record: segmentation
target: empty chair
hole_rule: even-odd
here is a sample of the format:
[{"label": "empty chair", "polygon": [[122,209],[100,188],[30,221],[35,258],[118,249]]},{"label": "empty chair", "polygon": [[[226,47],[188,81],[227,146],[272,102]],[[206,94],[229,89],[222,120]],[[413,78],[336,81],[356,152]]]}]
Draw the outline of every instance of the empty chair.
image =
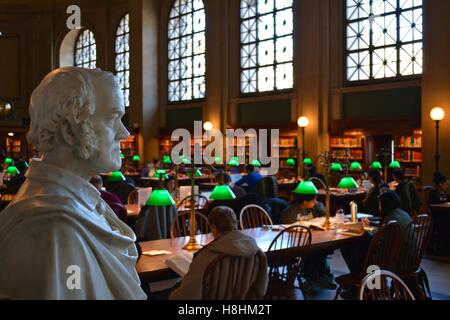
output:
[{"label": "empty chair", "polygon": [[[298,225],[294,225],[281,231],[272,242],[266,254],[267,255],[269,270],[269,284],[266,296],[269,299],[295,299],[296,295],[295,281],[300,274],[303,257],[307,255],[310,248],[312,235],[310,229],[306,227]],[[300,290],[303,284],[300,282]]]},{"label": "empty chair", "polygon": [[[190,236],[190,211],[185,211],[179,213],[173,220],[171,224],[170,231],[170,237],[172,238]],[[210,233],[210,226],[207,218],[202,214],[198,212],[195,212],[196,218],[196,234],[206,234]]]},{"label": "empty chair", "polygon": [[266,176],[257,182],[255,186],[254,193],[258,194],[259,195],[265,200],[267,200],[273,198],[277,198],[279,195],[278,188],[278,184],[277,180],[275,176]]},{"label": "empty chair", "polygon": [[378,270],[366,276],[362,281],[359,296],[359,300],[416,300],[406,284],[402,280],[398,275],[386,270]]},{"label": "empty chair", "polygon": [[405,231],[402,245],[396,269],[396,273],[409,285],[417,299],[423,299],[427,298],[431,299],[431,294],[426,274],[424,270],[420,267],[421,263],[429,242],[431,234],[431,217],[428,215],[419,215],[416,220],[411,222],[407,227]]},{"label": "empty chair", "polygon": [[[207,213],[208,199],[202,195],[196,194],[193,197],[193,198],[195,202],[194,207],[195,205],[195,210],[200,212],[203,213]],[[177,207],[177,208],[179,212],[184,211],[189,211],[191,207],[192,196],[188,196],[181,200]]]},{"label": "empty chair", "polygon": [[392,270],[395,268],[395,264],[398,257],[403,235],[399,224],[394,221],[387,221],[377,232],[371,241],[366,255],[363,272],[359,273],[352,273],[340,276],[335,279],[336,282],[339,286],[336,292],[335,299],[337,299],[342,290],[342,287],[349,288],[358,288],[366,274],[365,273],[369,266],[376,266],[381,269]]},{"label": "empty chair", "polygon": [[[220,255],[208,265],[203,277],[203,300],[242,300],[256,298],[254,294],[257,280],[257,276],[261,267],[266,265],[261,263],[265,260],[264,252],[258,251],[256,255],[251,257]],[[244,269],[248,272],[243,272]]]},{"label": "empty chair", "polygon": [[272,226],[273,224],[272,220],[268,212],[258,205],[251,204],[246,206],[241,210],[240,215],[240,228],[242,229],[255,228],[260,227],[264,225],[268,225]]}]

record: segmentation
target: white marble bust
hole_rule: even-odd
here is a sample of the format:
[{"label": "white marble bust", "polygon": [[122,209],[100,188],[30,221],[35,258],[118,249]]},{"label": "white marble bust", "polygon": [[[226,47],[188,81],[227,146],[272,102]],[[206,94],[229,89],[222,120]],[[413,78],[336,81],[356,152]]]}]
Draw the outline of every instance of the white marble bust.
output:
[{"label": "white marble bust", "polygon": [[110,73],[99,70],[91,70],[79,68],[60,68],[48,74],[33,92],[30,104],[31,123],[28,139],[42,154],[42,159],[32,161],[26,175],[27,179],[14,200],[0,215],[0,293],[14,299],[145,299],[135,268],[137,253],[134,243],[135,235],[131,229],[118,219],[114,213],[101,198],[99,192],[87,182],[92,175],[120,169],[120,140],[130,135],[120,120],[124,114],[123,98],[117,79]]}]

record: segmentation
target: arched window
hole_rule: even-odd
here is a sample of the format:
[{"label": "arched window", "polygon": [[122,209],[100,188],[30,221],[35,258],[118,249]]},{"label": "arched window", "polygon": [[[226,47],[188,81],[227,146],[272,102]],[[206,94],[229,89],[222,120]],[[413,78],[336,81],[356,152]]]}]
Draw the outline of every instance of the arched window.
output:
[{"label": "arched window", "polygon": [[346,17],[347,81],[355,81],[399,77],[421,74],[423,61],[422,52],[422,0],[346,0]]},{"label": "arched window", "polygon": [[241,0],[240,16],[241,18],[241,60],[241,93],[252,93],[274,91],[293,88],[293,0]]},{"label": "arched window", "polygon": [[170,12],[168,27],[168,98],[170,102],[187,101],[205,98],[205,12],[204,5],[202,0],[175,0],[172,8]]},{"label": "arched window", "polygon": [[115,68],[116,74],[119,80],[120,86],[122,90],[124,98],[124,103],[125,107],[129,107],[130,85],[130,66],[129,59],[130,55],[129,42],[129,14],[126,14],[121,20],[118,27],[116,32],[115,49]]},{"label": "arched window", "polygon": [[79,35],[75,45],[74,56],[74,64],[76,67],[80,67],[93,69],[96,68],[96,42],[93,33],[88,29],[86,29],[81,31]]}]

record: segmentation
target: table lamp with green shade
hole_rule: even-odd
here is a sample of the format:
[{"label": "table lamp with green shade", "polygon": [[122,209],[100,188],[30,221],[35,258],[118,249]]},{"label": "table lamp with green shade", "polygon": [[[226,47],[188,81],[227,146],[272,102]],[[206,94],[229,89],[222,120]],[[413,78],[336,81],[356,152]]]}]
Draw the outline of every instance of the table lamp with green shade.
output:
[{"label": "table lamp with green shade", "polygon": [[123,159],[125,159],[125,157],[123,153],[121,152],[120,154],[120,158]]},{"label": "table lamp with green shade", "polygon": [[157,169],[153,175],[152,177],[155,178],[160,178],[164,180],[168,179],[168,175],[165,170],[161,169]]},{"label": "table lamp with green shade", "polygon": [[19,169],[18,171],[17,167],[13,166],[9,166],[6,170],[5,172],[6,174],[15,175],[20,174]]},{"label": "table lamp with green shade", "polygon": [[232,200],[236,198],[235,194],[233,192],[229,186],[224,184],[221,184],[216,186],[212,192],[209,197],[209,199],[214,200]]},{"label": "table lamp with green shade", "polygon": [[360,163],[356,161],[355,161],[351,163],[349,169],[351,171],[358,171],[362,170],[362,167]]},{"label": "table lamp with green shade", "polygon": [[[195,169],[194,176],[195,177],[199,177],[203,176],[203,175],[200,169]],[[186,175],[190,177],[191,177],[192,173],[190,172],[189,171]]]},{"label": "table lamp with green shade", "polygon": [[154,190],[149,197],[146,203],[146,205],[153,206],[168,206],[173,205],[176,203],[175,202],[168,191],[166,189],[162,188],[157,188],[159,189]]},{"label": "table lamp with green shade", "polygon": [[228,163],[228,165],[234,167],[238,167],[239,165],[238,159],[237,161],[236,158],[233,157]]},{"label": "table lamp with green shade", "polygon": [[401,167],[400,163],[398,161],[394,160],[389,164],[389,168],[392,169],[400,169]]},{"label": "table lamp with green shade", "polygon": [[170,156],[166,155],[164,155],[162,159],[162,163],[165,164],[172,164],[172,162]]},{"label": "table lamp with green shade", "polygon": [[310,158],[306,158],[303,160],[303,164],[306,165],[312,165],[313,163],[312,159]]},{"label": "table lamp with green shade", "polygon": [[376,170],[381,170],[382,168],[382,166],[380,162],[379,161],[375,161],[371,163],[370,168]]},{"label": "table lamp with green shade", "polygon": [[122,182],[126,180],[125,176],[119,171],[113,171],[115,172],[111,172],[108,176],[108,181],[113,182]]},{"label": "table lamp with green shade", "polygon": [[5,157],[4,163],[8,165],[12,164],[13,162],[12,158],[8,157],[6,159]]},{"label": "table lamp with green shade", "polygon": [[188,165],[191,164],[191,161],[187,158],[183,156],[183,158],[181,158],[182,162],[182,164]]},{"label": "table lamp with green shade", "polygon": [[132,161],[134,161],[139,162],[141,159],[139,155],[135,155],[132,157]]},{"label": "table lamp with green shade", "polygon": [[249,163],[255,167],[261,167],[261,162],[258,160],[256,159],[250,162],[252,163]]},{"label": "table lamp with green shade", "polygon": [[296,163],[294,159],[292,158],[288,158],[286,161],[286,165],[291,167],[295,166]]},{"label": "table lamp with green shade", "polygon": [[359,187],[356,181],[351,177],[346,177],[342,178],[337,187],[343,189],[356,189]]},{"label": "table lamp with green shade", "polygon": [[332,163],[330,166],[330,171],[333,172],[342,172],[343,170],[342,165],[339,163]]},{"label": "table lamp with green shade", "polygon": [[217,155],[214,159],[214,163],[217,164],[222,164],[222,158],[218,156]]},{"label": "table lamp with green shade", "polygon": [[295,190],[292,192],[296,194],[317,195],[318,191],[313,182],[308,180],[303,180],[303,181],[299,183]]}]

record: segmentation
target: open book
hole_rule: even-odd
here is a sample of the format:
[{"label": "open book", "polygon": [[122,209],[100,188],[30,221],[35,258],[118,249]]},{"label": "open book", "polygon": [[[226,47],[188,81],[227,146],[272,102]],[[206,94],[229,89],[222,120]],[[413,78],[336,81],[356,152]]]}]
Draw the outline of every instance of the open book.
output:
[{"label": "open book", "polygon": [[184,277],[188,271],[193,259],[193,253],[184,252],[183,253],[177,254],[165,260],[167,266],[169,267],[179,275],[182,277]]}]

